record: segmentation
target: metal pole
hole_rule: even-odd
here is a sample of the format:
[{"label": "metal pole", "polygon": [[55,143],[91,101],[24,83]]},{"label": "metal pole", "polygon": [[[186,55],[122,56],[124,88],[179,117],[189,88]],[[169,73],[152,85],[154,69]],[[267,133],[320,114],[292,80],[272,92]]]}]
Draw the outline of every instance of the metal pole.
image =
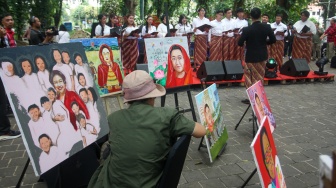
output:
[{"label": "metal pole", "polygon": [[327,20],[329,18],[330,6],[331,0],[328,1],[327,15]]},{"label": "metal pole", "polygon": [[140,18],[143,22],[144,18],[144,0],[140,0]]},{"label": "metal pole", "polygon": [[167,33],[166,37],[170,37],[171,36],[170,31],[170,27],[169,26],[170,24],[169,19],[168,4],[169,0],[165,0],[164,4],[165,12],[166,19],[167,29]]}]

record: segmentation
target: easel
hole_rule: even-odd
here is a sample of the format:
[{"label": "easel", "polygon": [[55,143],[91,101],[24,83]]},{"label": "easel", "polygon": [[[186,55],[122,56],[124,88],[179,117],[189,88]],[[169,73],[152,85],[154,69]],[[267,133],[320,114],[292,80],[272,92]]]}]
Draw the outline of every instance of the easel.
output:
[{"label": "easel", "polygon": [[[200,78],[202,89],[205,90],[207,86],[206,83],[206,78],[202,78],[201,80]],[[221,154],[225,151],[227,144],[226,142],[221,149],[217,156],[223,155]],[[203,141],[205,136],[203,136],[198,147],[198,151],[199,151],[201,147],[205,147],[207,146],[203,144]]]},{"label": "easel", "polygon": [[[256,117],[253,111],[252,110],[251,116],[253,117],[249,118],[249,122],[250,121],[252,120],[253,132],[253,138],[255,135],[255,127],[257,127],[257,124]],[[237,130],[237,129],[240,124],[242,120],[245,116],[247,112],[251,106],[251,104],[249,104],[244,113],[237,124],[236,123],[235,130]]]},{"label": "easel", "polygon": [[[194,107],[190,90],[190,86],[188,84],[187,86],[183,86],[179,87],[171,88],[166,89],[166,95],[162,96],[161,99],[161,107],[164,107],[165,105],[165,101],[167,93],[168,94],[174,94],[175,106],[176,109],[181,113],[187,112],[191,112],[193,117],[193,119],[196,123],[197,121],[197,120]],[[188,109],[179,110],[178,93],[180,93],[181,92],[187,92],[189,102],[190,106],[190,108]]]},{"label": "easel", "polygon": [[107,99],[112,98],[117,98],[120,109],[123,109],[124,107],[123,102],[120,96],[121,96],[122,92],[123,91],[119,91],[117,92],[111,93],[102,95],[99,97],[103,98],[106,110],[107,115],[109,114],[109,110],[107,109],[109,109],[107,103]]}]

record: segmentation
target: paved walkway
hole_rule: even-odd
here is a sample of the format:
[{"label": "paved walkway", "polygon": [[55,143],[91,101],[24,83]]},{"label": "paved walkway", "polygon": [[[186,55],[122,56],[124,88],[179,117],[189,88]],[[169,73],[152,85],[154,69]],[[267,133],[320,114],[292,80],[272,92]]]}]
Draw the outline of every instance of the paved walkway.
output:
[{"label": "paved walkway", "polygon": [[[265,87],[266,92],[277,124],[277,128],[274,133],[278,154],[285,178],[288,187],[318,187],[318,155],[323,154],[331,155],[332,150],[336,150],[336,82],[299,83],[286,85],[274,84]],[[197,150],[200,139],[192,139],[180,181],[180,188],[190,187],[195,188],[201,187],[205,188],[234,187],[239,187],[255,168],[250,146],[252,139],[252,123],[247,121],[252,111],[249,111],[238,129],[233,129],[248,105],[241,104],[240,100],[246,98],[245,88],[220,86],[219,93],[224,113],[225,122],[228,128],[229,134],[228,144],[224,153],[210,165],[205,148]],[[12,187],[16,185],[27,158],[27,154],[21,138],[13,140],[0,142],[0,187]],[[21,187],[46,187],[46,183],[37,183],[38,178],[34,175],[31,165],[27,171]],[[257,173],[249,182],[248,187],[260,187],[260,183]],[[188,108],[187,94],[179,94],[181,107]],[[168,95],[166,102],[167,106],[174,106],[173,95]],[[112,98],[109,105],[116,109],[117,101]],[[200,92],[201,88],[195,88],[192,92],[193,96]],[[330,69],[328,64],[326,70],[335,74],[336,69]],[[11,118],[12,126],[17,129],[15,119]],[[315,65],[311,64],[311,69],[318,70]],[[188,112],[187,116],[191,118],[191,114]]]}]

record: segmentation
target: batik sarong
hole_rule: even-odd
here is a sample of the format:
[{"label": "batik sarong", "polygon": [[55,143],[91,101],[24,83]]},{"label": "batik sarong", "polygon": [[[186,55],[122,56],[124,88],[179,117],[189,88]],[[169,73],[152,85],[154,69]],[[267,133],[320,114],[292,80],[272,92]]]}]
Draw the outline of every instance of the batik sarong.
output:
[{"label": "batik sarong", "polygon": [[293,47],[292,54],[292,58],[295,59],[306,59],[307,63],[311,62],[310,61],[311,55],[312,39],[310,37],[308,38],[300,38],[296,36],[294,36]]},{"label": "batik sarong", "polygon": [[262,83],[264,78],[265,72],[266,61],[261,61],[263,62],[253,63],[246,62],[244,67],[244,71],[245,87],[248,88],[260,80],[262,80]]},{"label": "batik sarong", "polygon": [[194,62],[197,69],[198,69],[203,62],[206,61],[207,57],[207,36],[209,35],[195,35],[194,59]]},{"label": "batik sarong", "polygon": [[271,47],[271,57],[275,59],[279,67],[281,67],[283,62],[284,48],[284,41],[282,40],[277,40],[276,43],[272,44]]},{"label": "batik sarong", "polygon": [[222,61],[223,59],[223,43],[222,36],[216,36],[212,35],[211,37],[210,48],[210,53],[209,60],[212,61]]},{"label": "batik sarong", "polygon": [[228,37],[224,36],[223,39],[223,59],[226,60],[234,60],[235,46],[236,46],[235,43],[235,38],[233,37]]},{"label": "batik sarong", "polygon": [[139,56],[138,43],[138,39],[125,39],[122,43],[122,50],[121,48],[122,55],[122,59],[124,70],[125,73],[127,74],[133,71],[137,62],[138,56]]}]

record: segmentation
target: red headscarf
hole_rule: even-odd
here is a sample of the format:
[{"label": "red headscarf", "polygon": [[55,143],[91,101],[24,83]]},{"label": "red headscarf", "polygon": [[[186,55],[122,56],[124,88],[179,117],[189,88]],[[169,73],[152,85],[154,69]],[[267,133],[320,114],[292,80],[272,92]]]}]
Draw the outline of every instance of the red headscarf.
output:
[{"label": "red headscarf", "polygon": [[[192,79],[191,72],[192,72],[190,63],[190,59],[185,50],[183,47],[177,44],[175,44],[171,46],[168,52],[168,66],[167,77],[166,88],[168,88],[180,86],[187,85],[192,83]],[[171,55],[172,50],[177,50],[180,49],[182,53],[184,61],[184,68],[185,74],[183,83],[178,82],[178,78],[176,78],[175,71],[172,64]]]},{"label": "red headscarf", "polygon": [[100,87],[104,87],[106,85],[109,66],[107,62],[105,60],[102,52],[104,48],[107,48],[110,54],[110,58],[112,67],[112,70],[115,74],[119,82],[119,84],[122,84],[122,75],[119,66],[116,62],[113,61],[113,53],[111,49],[108,45],[104,44],[103,43],[100,47],[99,54],[99,59],[101,60],[101,64],[98,67],[98,84]]}]

